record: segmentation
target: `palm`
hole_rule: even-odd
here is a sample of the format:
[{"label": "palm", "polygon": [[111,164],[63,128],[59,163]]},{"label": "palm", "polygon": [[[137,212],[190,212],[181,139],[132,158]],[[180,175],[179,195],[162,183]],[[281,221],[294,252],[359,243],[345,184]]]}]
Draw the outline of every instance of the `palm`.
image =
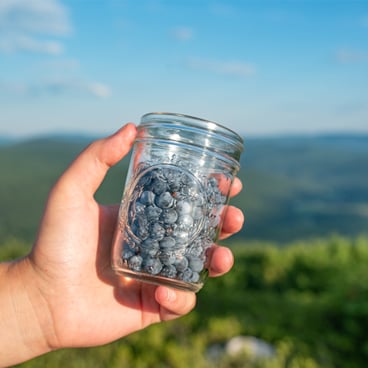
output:
[{"label": "palm", "polygon": [[[65,346],[72,340],[74,346],[96,345],[103,344],[121,337],[123,329],[125,334],[144,327],[149,324],[160,321],[160,307],[154,298],[155,287],[138,283],[126,285],[111,271],[109,252],[116,219],[116,208],[100,206],[92,200],[86,203],[77,207],[73,206],[73,210],[67,206],[58,209],[58,214],[55,219],[48,217],[48,223],[58,227],[59,236],[56,242],[52,242],[47,237],[44,245],[41,232],[40,240],[34,250],[37,269],[44,273],[43,278],[47,277],[47,285],[54,285],[54,289],[45,291],[52,294],[52,303],[53,317],[58,343]],[[74,234],[72,239],[61,234]],[[45,269],[44,265],[52,265],[52,268]],[[41,254],[36,253],[39,248],[43,249]]]}]

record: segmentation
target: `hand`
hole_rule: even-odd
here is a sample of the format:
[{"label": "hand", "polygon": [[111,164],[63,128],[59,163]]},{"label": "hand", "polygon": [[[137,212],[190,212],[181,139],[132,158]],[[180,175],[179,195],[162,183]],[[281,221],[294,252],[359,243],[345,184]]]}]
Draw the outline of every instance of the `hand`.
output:
[{"label": "hand", "polygon": [[[117,216],[118,206],[102,206],[95,201],[94,195],[110,167],[123,158],[131,148],[137,130],[133,124],[127,124],[112,136],[94,142],[81,153],[60,178],[51,190],[35,244],[30,254],[16,265],[18,275],[27,289],[27,294],[36,315],[40,332],[44,339],[42,343],[43,350],[67,347],[82,347],[99,345],[108,343],[154,323],[174,319],[191,311],[195,305],[196,297],[195,293],[176,290],[162,286],[157,286],[124,279],[114,274],[110,265],[110,249]],[[215,246],[211,255],[210,276],[219,276],[229,271],[233,264],[233,256],[228,248]],[[239,209],[229,206],[223,228],[221,238],[225,238],[240,230],[243,223],[243,215]],[[231,195],[237,194],[241,189],[241,183],[237,178],[234,183]],[[45,352],[35,348],[36,355]]]}]

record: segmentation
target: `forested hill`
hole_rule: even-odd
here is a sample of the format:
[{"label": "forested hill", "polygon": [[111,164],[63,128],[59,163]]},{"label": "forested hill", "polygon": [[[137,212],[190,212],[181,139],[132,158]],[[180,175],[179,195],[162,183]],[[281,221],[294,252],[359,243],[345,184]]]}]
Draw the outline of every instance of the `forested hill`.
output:
[{"label": "forested hill", "polygon": [[251,139],[246,142],[244,155],[242,159],[242,170],[240,175],[246,185],[241,201],[246,213],[248,226],[243,233],[249,237],[279,240],[287,240],[336,233],[353,235],[368,231],[368,135],[331,135],[329,136],[301,137],[284,137],[269,139]]},{"label": "forested hill", "polygon": [[[332,135],[328,136],[260,138],[245,139],[245,150],[241,160],[242,167],[239,174],[244,184],[244,191],[232,203],[241,207],[246,215],[246,224],[243,231],[237,236],[246,239],[262,239],[274,241],[286,241],[337,233],[345,235],[354,235],[368,232],[368,135]],[[0,240],[13,236],[29,241],[33,239],[50,186],[75,156],[79,152],[93,139],[92,137],[63,135],[65,136],[47,136],[21,141],[0,140],[0,165],[1,169],[0,192]],[[112,169],[97,195],[100,202],[111,203],[120,201],[127,159]]]}]

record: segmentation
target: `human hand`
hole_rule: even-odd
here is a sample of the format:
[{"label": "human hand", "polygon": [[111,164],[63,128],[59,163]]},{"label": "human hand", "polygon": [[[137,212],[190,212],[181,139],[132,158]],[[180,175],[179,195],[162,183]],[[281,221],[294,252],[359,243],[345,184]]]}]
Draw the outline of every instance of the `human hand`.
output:
[{"label": "human hand", "polygon": [[[191,311],[195,305],[196,295],[191,292],[176,290],[163,286],[156,286],[122,278],[112,271],[110,263],[110,250],[119,206],[102,206],[95,201],[94,195],[104,178],[109,168],[123,158],[129,151],[135,138],[136,130],[134,124],[127,124],[112,136],[94,142],[81,153],[60,178],[51,190],[40,226],[38,237],[30,254],[18,264],[18,273],[27,275],[26,285],[44,338],[43,345],[52,350],[65,347],[80,347],[100,345],[108,343],[154,323],[174,319]],[[221,275],[229,271],[233,264],[233,255],[227,247],[214,246],[212,252],[209,273],[212,277]],[[242,211],[229,205],[220,238],[225,238],[241,229],[243,222]],[[235,195],[242,189],[241,181],[235,179],[231,195]]]}]

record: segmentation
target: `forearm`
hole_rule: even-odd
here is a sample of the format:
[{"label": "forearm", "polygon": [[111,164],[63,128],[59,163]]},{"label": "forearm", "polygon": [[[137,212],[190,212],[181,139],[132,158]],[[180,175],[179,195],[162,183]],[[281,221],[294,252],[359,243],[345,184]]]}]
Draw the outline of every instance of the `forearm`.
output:
[{"label": "forearm", "polygon": [[33,270],[29,263],[28,259],[21,260],[8,263],[0,263],[0,367],[5,367],[19,363],[50,351],[45,334],[45,328],[47,328],[47,306],[39,291],[38,291]]}]

